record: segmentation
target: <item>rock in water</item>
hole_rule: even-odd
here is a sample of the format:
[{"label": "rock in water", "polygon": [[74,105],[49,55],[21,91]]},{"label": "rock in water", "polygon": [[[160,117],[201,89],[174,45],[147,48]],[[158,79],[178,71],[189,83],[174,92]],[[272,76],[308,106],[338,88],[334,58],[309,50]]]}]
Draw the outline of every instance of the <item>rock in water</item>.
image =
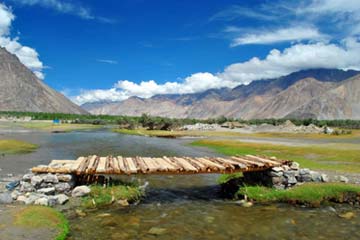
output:
[{"label": "rock in water", "polygon": [[339,214],[339,217],[346,219],[349,219],[347,220],[354,218],[355,216],[356,215],[352,212],[345,212],[347,213]]},{"label": "rock in water", "polygon": [[82,197],[88,195],[91,191],[91,190],[88,186],[82,185],[84,186],[79,186],[73,189],[72,193],[72,197]]},{"label": "rock in water", "polygon": [[148,231],[149,234],[156,235],[162,235],[162,234],[166,233],[167,230],[165,228],[153,227]]}]

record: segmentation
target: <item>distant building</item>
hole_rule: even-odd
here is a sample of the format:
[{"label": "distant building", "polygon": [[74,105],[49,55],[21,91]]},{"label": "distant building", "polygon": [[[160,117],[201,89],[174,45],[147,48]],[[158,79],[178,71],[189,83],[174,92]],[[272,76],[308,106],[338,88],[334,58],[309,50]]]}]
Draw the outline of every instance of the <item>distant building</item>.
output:
[{"label": "distant building", "polygon": [[60,124],[60,120],[58,119],[54,119],[53,122],[53,124]]}]

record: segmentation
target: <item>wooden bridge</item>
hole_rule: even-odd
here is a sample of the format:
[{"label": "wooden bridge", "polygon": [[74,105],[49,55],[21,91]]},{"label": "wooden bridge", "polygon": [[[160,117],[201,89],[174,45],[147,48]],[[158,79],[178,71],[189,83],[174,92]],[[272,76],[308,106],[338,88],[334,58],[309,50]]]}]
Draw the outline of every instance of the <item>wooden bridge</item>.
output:
[{"label": "wooden bridge", "polygon": [[116,157],[111,156],[101,157],[95,155],[87,157],[81,157],[76,160],[54,160],[48,165],[42,165],[32,168],[33,173],[66,173],[80,175],[117,175],[124,174],[128,175],[133,174],[187,174],[210,173],[230,173],[239,172],[262,171],[271,168],[287,164],[291,161],[252,155],[227,157],[226,158],[218,157],[134,157],[124,157],[120,156]]}]

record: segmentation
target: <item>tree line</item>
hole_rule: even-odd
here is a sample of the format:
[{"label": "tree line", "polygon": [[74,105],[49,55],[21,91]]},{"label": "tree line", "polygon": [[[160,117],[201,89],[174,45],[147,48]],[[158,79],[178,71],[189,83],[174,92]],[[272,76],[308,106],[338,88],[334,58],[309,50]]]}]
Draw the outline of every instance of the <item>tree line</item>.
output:
[{"label": "tree line", "polygon": [[121,126],[125,128],[130,128],[144,127],[153,130],[169,130],[178,128],[184,125],[189,125],[197,123],[218,124],[223,124],[227,122],[237,122],[243,124],[257,125],[264,124],[270,124],[275,126],[283,124],[288,120],[298,126],[303,125],[307,126],[311,124],[321,127],[325,126],[352,129],[360,129],[360,120],[352,120],[348,119],[338,120],[331,120],[303,119],[274,119],[276,118],[268,119],[256,119],[246,120],[233,118],[229,118],[222,116],[217,118],[207,119],[193,119],[189,118],[181,119],[161,117],[151,116],[147,114],[143,114],[140,116],[124,116],[102,115],[81,115],[77,114],[55,113],[31,112],[24,112],[4,111],[0,113],[0,117],[15,118],[31,117],[32,120],[51,120],[58,119],[62,122],[84,124],[90,124],[101,125],[112,124]]}]

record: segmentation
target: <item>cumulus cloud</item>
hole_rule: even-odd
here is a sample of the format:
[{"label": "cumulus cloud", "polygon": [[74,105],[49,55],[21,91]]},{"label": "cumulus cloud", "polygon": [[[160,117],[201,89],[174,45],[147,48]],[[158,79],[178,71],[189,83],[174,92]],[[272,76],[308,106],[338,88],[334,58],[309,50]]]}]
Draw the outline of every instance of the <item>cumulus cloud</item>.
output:
[{"label": "cumulus cloud", "polygon": [[295,44],[281,51],[276,49],[271,50],[265,58],[261,59],[256,57],[244,62],[232,64],[225,68],[224,71],[216,74],[206,72],[193,74],[179,82],[167,82],[163,84],[158,84],[154,80],[144,81],[138,84],[127,80],[118,81],[113,88],[106,90],[83,90],[80,95],[72,98],[75,102],[81,104],[87,102],[93,102],[103,100],[117,101],[126,99],[132,96],[137,96],[147,98],[157,94],[182,94],[199,92],[214,88],[233,87],[243,84],[247,84],[254,80],[273,78],[279,77],[299,70],[313,68],[326,68],[355,69],[360,70],[360,44],[355,38],[349,38],[338,44],[333,44],[320,42],[309,44]]},{"label": "cumulus cloud", "polygon": [[11,1],[19,4],[32,6],[37,5],[47,8],[52,9],[58,12],[70,14],[78,16],[84,19],[92,19],[96,18],[94,17],[89,9],[84,7],[80,5],[77,5],[71,2],[67,2],[60,0],[11,0]]},{"label": "cumulus cloud", "polygon": [[11,53],[15,54],[24,65],[34,72],[34,73],[39,79],[44,79],[44,75],[42,71],[44,68],[43,63],[39,59],[39,55],[36,50],[32,48],[27,46],[23,46],[19,41],[19,37],[12,38],[10,35],[10,30],[12,22],[15,18],[15,17],[10,8],[0,3],[0,46],[5,48]]},{"label": "cumulus cloud", "polygon": [[[233,40],[231,46],[233,47],[241,45],[252,44],[269,44],[288,41],[314,40],[319,40],[329,38],[325,35],[320,33],[319,30],[313,27],[301,27],[295,26],[297,27],[291,27],[268,31],[263,31],[255,33],[248,33],[243,36],[237,37]],[[229,28],[226,29],[229,31]]]}]

